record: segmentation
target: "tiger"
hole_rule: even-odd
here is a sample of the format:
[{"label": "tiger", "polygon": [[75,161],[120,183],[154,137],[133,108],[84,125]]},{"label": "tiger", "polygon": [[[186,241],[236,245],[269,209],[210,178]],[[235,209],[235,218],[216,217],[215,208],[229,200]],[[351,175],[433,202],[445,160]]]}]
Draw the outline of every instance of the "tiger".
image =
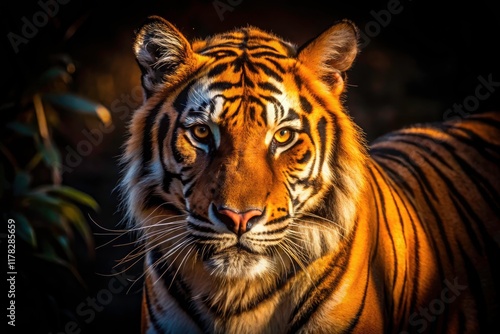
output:
[{"label": "tiger", "polygon": [[345,105],[347,74],[359,52],[359,31],[353,22],[342,19],[300,47],[272,33],[248,26],[200,39],[188,39],[173,23],[153,15],[136,31],[133,49],[141,73],[144,101],[131,117],[123,149],[120,187],[128,230],[137,234],[136,261],[144,261],[141,333],[418,333],[427,332],[468,333],[499,331],[500,235],[500,113],[482,112],[462,119],[410,126],[390,133],[368,144],[362,129],[354,122]]}]

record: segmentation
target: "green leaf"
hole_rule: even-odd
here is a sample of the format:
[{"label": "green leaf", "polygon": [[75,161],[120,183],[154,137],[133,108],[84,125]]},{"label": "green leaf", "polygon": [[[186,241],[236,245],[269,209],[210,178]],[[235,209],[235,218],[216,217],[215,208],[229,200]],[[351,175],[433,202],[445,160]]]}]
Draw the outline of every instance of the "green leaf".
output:
[{"label": "green leaf", "polygon": [[62,216],[55,210],[51,206],[43,205],[33,204],[37,202],[32,200],[30,206],[26,210],[36,215],[39,219],[45,223],[44,227],[48,228],[52,234],[56,235],[65,234],[71,233],[71,229],[67,224]]},{"label": "green leaf", "polygon": [[53,246],[47,243],[46,247],[47,251],[46,251],[41,254],[35,254],[36,257],[40,259],[57,265],[63,267],[73,274],[73,275],[81,286],[86,287],[85,283],[81,276],[73,265],[62,259],[58,256],[53,248]]},{"label": "green leaf", "polygon": [[13,192],[14,196],[18,196],[23,194],[28,191],[30,182],[31,182],[31,176],[30,174],[25,172],[26,171],[17,171],[14,178],[13,187]]},{"label": "green leaf", "polygon": [[23,197],[27,201],[26,206],[29,211],[37,213],[40,218],[48,224],[46,227],[54,231],[54,233],[70,235],[72,233],[70,227],[63,218],[64,215],[62,207],[63,201],[43,193],[40,193],[35,191],[31,191]]},{"label": "green leaf", "polygon": [[16,223],[16,232],[18,236],[29,244],[34,248],[36,248],[37,244],[36,238],[35,231],[31,225],[26,217],[20,213],[14,212],[12,216]]},{"label": "green leaf", "polygon": [[47,167],[60,167],[61,165],[61,155],[58,149],[54,146],[53,145],[47,146],[42,143],[39,143],[38,148],[39,153],[41,154],[44,162]]},{"label": "green leaf", "polygon": [[89,195],[81,191],[71,187],[60,185],[62,186],[49,186],[38,189],[41,191],[46,192],[55,195],[64,197],[73,201],[91,208],[96,211],[99,209],[99,204]]},{"label": "green leaf", "polygon": [[60,235],[55,238],[62,249],[63,250],[66,257],[71,263],[75,263],[76,261],[75,257],[71,248],[71,246],[68,237],[64,235]]},{"label": "green leaf", "polygon": [[57,66],[55,66],[45,71],[40,77],[38,81],[38,86],[42,87],[53,82],[57,79],[61,79],[63,82],[68,83],[71,81],[71,77],[68,73],[67,70],[61,67]]},{"label": "green leaf", "polygon": [[[57,212],[69,221],[83,237],[90,251],[93,250],[93,238],[86,220],[81,211],[76,205],[62,199],[54,197],[42,192],[39,190],[30,192],[25,198],[34,205],[44,205]],[[63,228],[66,228],[63,219],[60,219]],[[66,235],[70,235],[70,231],[67,231]]]},{"label": "green leaf", "polygon": [[111,114],[107,108],[102,105],[76,95],[67,93],[63,94],[57,94],[54,93],[50,94],[44,94],[43,99],[48,102],[55,106],[71,111],[81,113],[87,115],[97,116],[105,125],[111,124]]},{"label": "green leaf", "polygon": [[60,259],[53,245],[50,241],[46,239],[42,239],[40,242],[40,250],[41,254],[36,254],[41,258],[42,258],[47,261],[59,263],[63,259]]},{"label": "green leaf", "polygon": [[5,126],[9,129],[21,135],[25,136],[32,137],[36,134],[36,130],[29,126],[30,125],[25,124],[15,121],[11,122],[10,122]]},{"label": "green leaf", "polygon": [[63,201],[62,210],[63,215],[69,220],[71,221],[77,230],[82,236],[89,250],[93,250],[94,247],[93,242],[93,238],[88,225],[87,221],[78,207],[68,202]]}]

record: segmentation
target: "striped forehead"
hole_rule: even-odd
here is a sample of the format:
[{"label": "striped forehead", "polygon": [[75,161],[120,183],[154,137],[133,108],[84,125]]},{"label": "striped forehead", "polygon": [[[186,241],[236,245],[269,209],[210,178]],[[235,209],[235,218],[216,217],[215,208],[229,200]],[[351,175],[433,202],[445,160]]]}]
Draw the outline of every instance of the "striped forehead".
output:
[{"label": "striped forehead", "polygon": [[295,62],[295,47],[289,43],[285,42],[278,38],[255,28],[244,28],[194,43],[193,48],[198,53],[212,58],[198,77],[190,95],[191,108],[204,110],[200,116],[205,119],[220,124],[230,119],[234,122],[243,121],[247,124],[256,122],[260,125],[271,125],[283,118],[286,100],[286,94],[283,76],[288,71],[287,67]]},{"label": "striped forehead", "polygon": [[248,27],[225,33],[193,43],[193,50],[198,53],[207,56],[213,57],[217,59],[227,57],[236,57],[245,53],[251,57],[257,58],[267,56],[273,56],[289,58],[296,56],[296,47],[292,44],[281,39],[271,34],[262,31],[253,27]]},{"label": "striped forehead", "polygon": [[242,122],[247,126],[257,125],[258,126],[272,128],[285,121],[290,121],[299,118],[291,104],[292,98],[288,96],[283,83],[277,83],[272,90],[261,89],[250,93],[246,92],[241,94],[235,93],[235,89],[223,90],[212,89],[213,82],[208,78],[199,78],[190,88],[188,93],[184,110],[184,120],[185,124],[206,123],[212,123],[220,125],[231,126],[241,125]]}]

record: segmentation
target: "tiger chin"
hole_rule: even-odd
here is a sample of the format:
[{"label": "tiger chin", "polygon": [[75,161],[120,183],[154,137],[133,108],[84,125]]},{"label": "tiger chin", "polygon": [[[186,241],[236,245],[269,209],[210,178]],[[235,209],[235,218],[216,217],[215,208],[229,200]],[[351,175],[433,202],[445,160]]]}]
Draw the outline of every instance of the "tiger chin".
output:
[{"label": "tiger chin", "polygon": [[190,42],[174,25],[159,17],[151,17],[138,29],[133,49],[142,74],[144,101],[132,118],[122,160],[123,172],[121,191],[131,230],[138,232],[138,250],[131,260],[144,259],[145,278],[142,307],[142,333],[295,333],[470,332],[499,330],[495,317],[499,311],[500,224],[498,214],[500,206],[500,115],[494,112],[439,124],[418,125],[388,134],[367,147],[362,133],[342,104],[347,73],[359,51],[356,25],[344,19],[300,47],[272,34],[250,26]]}]

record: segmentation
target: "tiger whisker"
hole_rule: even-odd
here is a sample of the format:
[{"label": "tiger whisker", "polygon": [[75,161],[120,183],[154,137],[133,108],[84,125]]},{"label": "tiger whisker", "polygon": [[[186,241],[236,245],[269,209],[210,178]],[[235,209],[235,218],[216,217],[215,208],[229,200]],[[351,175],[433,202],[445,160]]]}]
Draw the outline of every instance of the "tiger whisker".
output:
[{"label": "tiger whisker", "polygon": [[161,234],[170,234],[175,232],[179,230],[185,230],[185,228],[184,224],[179,224],[179,225],[172,227],[167,230],[165,230],[151,231],[137,239],[137,242],[142,242],[147,240],[153,236],[155,236]]},{"label": "tiger whisker", "polygon": [[192,252],[194,248],[190,246],[194,245],[194,241],[189,242],[191,243],[186,244],[179,252],[179,253],[174,260],[173,258],[172,265],[178,257],[186,247],[190,247],[186,254],[182,260],[173,276],[172,280],[170,283],[169,288],[170,290],[171,286],[175,280],[176,277],[180,269],[183,265],[191,252]]},{"label": "tiger whisker", "polygon": [[[310,217],[312,218],[321,220],[332,224],[336,226],[337,227],[341,228],[345,231],[347,231],[347,228],[339,223],[332,220],[312,213],[304,212],[298,212],[295,214],[305,217]],[[297,219],[299,219],[303,217],[298,218],[297,216]]]},{"label": "tiger whisker", "polygon": [[299,229],[304,228],[310,229],[313,230],[326,230],[334,233],[344,238],[346,237],[344,234],[335,227],[332,227],[324,225],[318,222],[311,221],[303,219],[296,219],[296,221],[307,223],[309,225],[297,224],[297,222],[291,222],[290,225],[295,227]]},{"label": "tiger whisker", "polygon": [[[170,253],[172,251],[170,251],[165,254],[164,254],[157,260],[152,264],[146,267],[143,273],[138,277],[127,291],[127,293],[134,284],[143,277],[149,272],[151,272],[154,268],[156,266],[163,260],[167,260],[170,255],[166,257],[166,254]],[[155,247],[159,245],[164,242],[161,242],[160,244],[156,244],[150,247],[144,254],[145,255]],[[184,237],[180,242],[181,246],[186,240],[190,240],[186,237]],[[179,246],[178,244],[175,248],[176,248],[180,247]]]},{"label": "tiger whisker", "polygon": [[[115,247],[120,247],[127,246],[142,242],[150,237],[155,235],[159,233],[170,233],[182,228],[183,224],[182,226],[183,221],[174,221],[176,222],[172,222],[156,224],[155,227],[167,226],[170,225],[178,224],[180,225],[177,227],[171,228],[165,231],[163,230],[151,232],[148,232],[144,234],[139,238],[137,240],[125,243],[118,244],[112,245]],[[115,241],[125,234],[122,234],[105,243],[95,248],[97,249],[105,246]]]},{"label": "tiger whisker", "polygon": [[134,250],[127,254],[117,265],[131,261],[136,258],[144,256],[145,254],[153,249],[158,246],[187,234],[187,230],[186,232],[178,234],[176,234],[172,237],[165,239],[158,243],[156,243],[157,240],[162,239],[163,235],[158,235],[153,239],[148,242],[152,245],[148,247],[144,247],[144,249],[137,253],[133,254]]},{"label": "tiger whisker", "polygon": [[289,256],[293,257],[293,258],[300,268],[313,285],[315,285],[315,283],[312,278],[309,272],[302,261],[295,254],[291,248],[290,250],[290,245],[287,244],[287,242],[294,242],[289,239],[290,238],[285,238],[283,243],[281,244],[284,248],[283,249],[289,253]]},{"label": "tiger whisker", "polygon": [[[194,241],[188,238],[184,238],[175,248],[164,254],[153,264],[152,263],[153,269],[158,262],[162,261],[162,262],[166,261],[172,256],[176,254],[175,258],[171,261],[170,262],[169,266],[167,267],[153,284],[156,284],[163,276],[172,266],[176,260],[180,255],[185,248],[192,245]],[[169,287],[170,289],[172,282],[173,284],[174,279],[173,279]]]},{"label": "tiger whisker", "polygon": [[120,230],[113,230],[97,225],[101,228],[109,232],[110,233],[93,233],[96,235],[116,235],[116,237],[105,243],[96,247],[98,249],[106,246],[114,242],[123,236],[129,233],[136,231],[149,229],[153,227],[167,226],[168,225],[174,224],[177,222],[184,222],[182,221],[162,222],[163,221],[170,218],[177,218],[185,215],[169,216],[163,215],[159,215],[154,217],[156,218],[164,216],[168,217],[159,221],[161,222],[151,225],[141,226],[136,228]]}]

